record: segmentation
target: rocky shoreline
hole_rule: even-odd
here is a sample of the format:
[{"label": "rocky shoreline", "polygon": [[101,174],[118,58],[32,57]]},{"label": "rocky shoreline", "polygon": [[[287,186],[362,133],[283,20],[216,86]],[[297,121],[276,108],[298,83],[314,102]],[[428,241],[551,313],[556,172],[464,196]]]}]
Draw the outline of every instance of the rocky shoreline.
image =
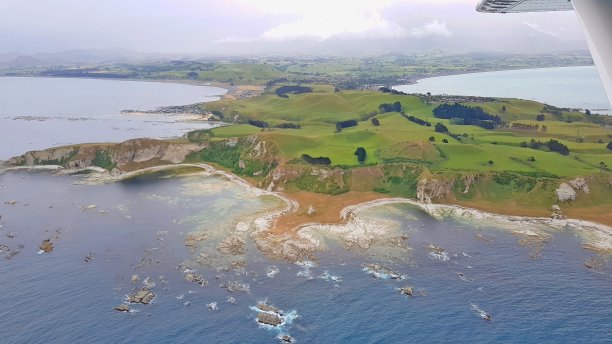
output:
[{"label": "rocky shoreline", "polygon": [[[90,172],[79,183],[94,184],[115,182],[137,176],[171,169],[186,168],[198,168],[212,175],[219,176],[247,191],[256,197],[269,196],[277,197],[285,203],[285,207],[242,221],[246,227],[244,231],[252,239],[259,250],[271,257],[294,262],[315,259],[314,253],[325,249],[324,238],[333,238],[341,241],[345,247],[367,250],[374,246],[398,249],[403,252],[409,249],[404,241],[408,238],[401,235],[393,222],[377,219],[372,219],[359,215],[372,208],[396,204],[409,204],[417,207],[435,219],[452,218],[463,221],[477,221],[481,224],[493,226],[510,232],[528,241],[543,241],[556,231],[571,230],[583,239],[584,248],[604,253],[612,253],[612,228],[602,224],[577,219],[513,216],[496,214],[462,206],[430,203],[404,198],[384,198],[347,206],[340,212],[341,222],[336,224],[320,224],[313,218],[311,222],[302,224],[289,233],[271,233],[276,221],[280,216],[297,211],[299,204],[283,193],[266,190],[254,186],[247,181],[231,173],[217,169],[210,165],[182,163],[156,166],[125,173],[112,173],[100,168],[90,167],[83,169],[67,169],[54,165],[27,167],[13,167],[5,169],[0,172],[14,170],[50,170],[57,174],[72,174]],[[228,246],[232,242],[229,237]]]}]

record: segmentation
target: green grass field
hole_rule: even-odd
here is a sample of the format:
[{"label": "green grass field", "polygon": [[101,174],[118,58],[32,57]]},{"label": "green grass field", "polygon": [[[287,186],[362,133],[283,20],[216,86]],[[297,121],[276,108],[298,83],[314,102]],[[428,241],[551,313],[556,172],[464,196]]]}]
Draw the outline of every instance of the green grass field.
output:
[{"label": "green grass field", "polygon": [[[225,100],[207,104],[208,109],[222,111],[226,114],[266,121],[271,125],[285,121],[299,123],[302,129],[281,129],[269,128],[264,130],[245,124],[223,127],[212,130],[214,139],[245,136],[258,133],[278,144],[282,160],[289,161],[300,157],[304,154],[329,157],[335,166],[359,166],[354,153],[357,147],[364,147],[367,152],[366,164],[399,161],[420,161],[426,164],[433,170],[462,170],[543,172],[565,177],[601,172],[600,163],[612,167],[612,152],[605,147],[612,138],[612,129],[586,122],[585,114],[569,113],[573,120],[582,120],[582,122],[563,123],[547,113],[545,121],[537,122],[535,118],[543,107],[540,103],[525,100],[505,99],[501,102],[467,104],[478,106],[510,123],[547,125],[547,132],[503,128],[488,130],[475,126],[451,124],[448,120],[433,118],[432,111],[435,105],[426,104],[419,97],[387,94],[373,91],[351,91],[335,92],[331,86],[316,86],[313,93],[291,95],[287,98],[280,98],[270,91],[260,96],[237,101]],[[377,111],[380,104],[400,101],[405,112],[435,124],[439,122],[445,124],[451,133],[463,136],[460,142],[446,134],[435,133],[433,127],[422,126],[409,121],[397,113],[376,114],[381,126],[374,126],[369,119],[359,121],[359,125],[336,132],[335,123],[339,121],[364,118],[363,116]],[[528,142],[532,139],[547,141],[553,137],[569,147],[571,153],[567,157],[557,153],[520,147],[521,142]],[[501,111],[502,104],[506,106],[506,112]],[[435,142],[429,143],[430,137],[434,138]]]}]

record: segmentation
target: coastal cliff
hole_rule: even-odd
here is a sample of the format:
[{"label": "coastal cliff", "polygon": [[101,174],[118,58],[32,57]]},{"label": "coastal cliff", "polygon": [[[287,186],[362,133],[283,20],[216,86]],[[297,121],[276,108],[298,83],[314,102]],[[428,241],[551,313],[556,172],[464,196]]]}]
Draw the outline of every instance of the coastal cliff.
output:
[{"label": "coastal cliff", "polygon": [[[137,139],[115,144],[89,144],[61,147],[29,152],[4,162],[6,166],[58,165],[65,169],[76,170],[93,167],[102,168],[116,174],[162,165],[186,163],[207,163],[246,178],[248,182],[268,191],[280,192],[299,200],[300,205],[295,214],[285,215],[302,217],[284,222],[295,226],[303,222],[323,218],[331,222],[338,221],[338,210],[334,203],[346,205],[379,198],[400,197],[410,198],[425,203],[455,204],[507,215],[538,216],[563,218],[567,216],[612,225],[612,216],[607,209],[612,206],[612,176],[603,173],[570,178],[507,171],[503,172],[451,171],[435,172],[422,165],[413,163],[388,163],[350,168],[313,165],[303,160],[281,161],[277,144],[263,136],[253,135],[249,137],[199,141],[185,140],[168,141],[151,139]],[[317,215],[306,216],[306,212]]]}]

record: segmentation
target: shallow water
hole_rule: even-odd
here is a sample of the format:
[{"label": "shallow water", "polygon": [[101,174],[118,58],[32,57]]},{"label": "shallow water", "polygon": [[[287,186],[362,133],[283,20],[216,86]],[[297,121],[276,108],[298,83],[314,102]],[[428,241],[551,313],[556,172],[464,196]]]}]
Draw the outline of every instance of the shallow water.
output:
[{"label": "shallow water", "polygon": [[227,91],[216,87],[186,85],[167,83],[86,79],[0,77],[0,161],[31,150],[48,148],[54,146],[91,142],[118,142],[132,138],[145,137],[165,138],[180,136],[190,130],[213,127],[210,123],[197,120],[194,116],[143,115],[120,114],[122,110],[152,110],[160,106],[183,105],[216,100]]},{"label": "shallow water", "polygon": [[[192,262],[202,253],[217,256],[216,245],[238,222],[283,205],[277,198],[258,198],[226,180],[201,174],[170,178],[165,174],[154,174],[125,182],[90,186],[74,184],[78,177],[56,177],[42,172],[11,172],[0,175],[0,243],[21,251],[9,259],[0,258],[1,343],[176,343],[185,342],[224,343],[270,343],[281,332],[295,337],[299,343],[498,342],[543,343],[610,343],[612,316],[612,279],[607,268],[600,270],[585,269],[583,262],[597,254],[581,249],[581,241],[571,232],[556,233],[537,259],[530,258],[531,248],[519,245],[518,237],[494,228],[449,220],[434,220],[411,205],[385,206],[366,211],[367,216],[398,222],[412,250],[403,257],[402,263],[382,262],[408,278],[401,281],[374,278],[363,270],[363,264],[377,262],[379,257],[366,251],[346,251],[333,241],[327,242],[330,249],[317,255],[319,261],[310,267],[265,259],[248,240],[246,256],[225,257],[227,261],[246,259],[245,271],[218,271],[215,267],[194,266],[210,282],[206,288],[184,280],[183,263]],[[112,311],[127,295],[143,285],[129,283],[132,273],[152,279],[156,296],[152,304],[130,306],[137,311],[129,314]],[[256,324],[253,306],[263,299],[296,317],[282,329],[270,329]],[[209,236],[193,254],[184,244],[186,235],[194,230]],[[425,247],[431,243],[447,250],[449,261],[434,259]],[[407,285],[426,290],[426,296],[405,297],[395,289]],[[249,292],[229,292],[219,286],[229,281],[249,284]],[[38,244],[50,236],[55,246],[54,252],[38,254]],[[493,321],[484,321],[472,305],[492,315]],[[210,310],[207,304],[217,301],[218,311]],[[226,303],[228,296],[235,297],[236,304]],[[3,203],[15,199],[15,205]],[[597,257],[607,263],[609,257]]]},{"label": "shallow water", "polygon": [[517,98],[540,101],[559,107],[590,109],[594,112],[612,114],[612,110],[607,98],[600,79],[594,66],[547,68],[477,73],[447,76],[423,79],[412,85],[406,85],[394,86],[395,89],[409,93],[422,93],[463,95],[494,97]]}]

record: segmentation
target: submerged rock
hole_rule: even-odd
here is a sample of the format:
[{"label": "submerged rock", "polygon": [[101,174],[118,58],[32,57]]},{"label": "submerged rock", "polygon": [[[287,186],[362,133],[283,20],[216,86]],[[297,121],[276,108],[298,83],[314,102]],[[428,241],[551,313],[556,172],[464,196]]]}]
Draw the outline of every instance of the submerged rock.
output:
[{"label": "submerged rock", "polygon": [[288,343],[294,343],[294,338],[288,335],[282,335],[278,337],[281,341],[281,342]]},{"label": "submerged rock", "polygon": [[451,259],[450,258],[447,251],[444,248],[430,244],[426,246],[426,249],[429,253],[430,257],[443,261],[447,261]]},{"label": "submerged rock", "polygon": [[94,257],[93,253],[89,253],[89,254],[85,256],[84,260],[85,262],[89,262],[93,260],[94,258]]},{"label": "submerged rock", "polygon": [[230,292],[241,292],[248,293],[250,292],[250,288],[249,284],[245,283],[241,283],[237,281],[229,281],[225,283],[220,285],[220,287],[225,289]]},{"label": "submerged rock", "polygon": [[592,257],[591,259],[584,262],[584,266],[587,268],[597,270],[602,270],[604,269],[604,265],[600,260],[595,257]]},{"label": "submerged rock", "polygon": [[121,312],[129,312],[130,310],[129,306],[125,304],[122,304],[115,307],[114,306],[114,310]]},{"label": "submerged rock", "polygon": [[387,278],[397,280],[401,280],[405,278],[405,276],[387,267],[383,266],[379,264],[365,264],[363,270],[371,274],[375,278],[382,278],[386,279]]},{"label": "submerged rock", "polygon": [[134,294],[130,295],[129,294],[127,301],[131,303],[135,303],[148,304],[152,301],[155,296],[155,294],[151,291],[146,288],[144,288]]},{"label": "submerged rock", "polygon": [[39,249],[46,253],[49,253],[53,251],[54,247],[53,243],[49,240],[51,239],[45,239],[41,244],[39,247]]},{"label": "submerged rock", "polygon": [[135,284],[139,282],[140,280],[140,276],[136,274],[135,274],[131,276],[130,282],[131,284]]}]

